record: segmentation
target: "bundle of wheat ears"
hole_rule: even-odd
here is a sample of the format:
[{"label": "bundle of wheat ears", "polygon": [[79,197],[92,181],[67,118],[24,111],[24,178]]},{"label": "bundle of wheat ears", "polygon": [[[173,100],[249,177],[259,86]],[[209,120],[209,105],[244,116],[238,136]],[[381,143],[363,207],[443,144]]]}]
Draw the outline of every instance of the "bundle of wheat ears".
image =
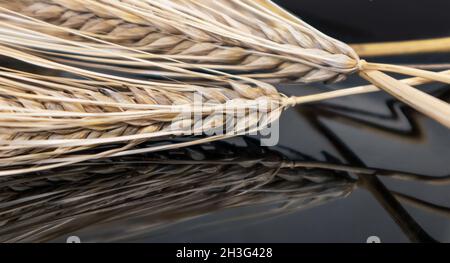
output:
[{"label": "bundle of wheat ears", "polygon": [[[360,59],[350,46],[329,37],[269,1],[239,0],[214,1],[172,0],[24,0],[12,1],[0,0],[0,51],[3,56],[22,61],[53,73],[36,74],[9,67],[0,68],[0,130],[0,166],[7,168],[0,175],[8,175],[52,168],[92,159],[168,149],[221,139],[260,129],[278,119],[284,109],[298,104],[343,96],[376,91],[382,89],[446,126],[450,128],[450,105],[411,86],[433,81],[450,83],[448,72],[439,73],[392,65],[369,63]],[[320,81],[336,82],[353,73],[358,73],[374,85],[341,90],[303,97],[288,97],[279,93],[271,83],[289,80],[307,83]],[[193,131],[203,132],[232,125],[233,132],[171,145],[157,145],[137,150],[132,147],[146,140],[157,140],[170,136],[183,136]],[[83,153],[84,150],[105,144],[117,144],[117,147],[94,155]],[[233,121],[222,117],[230,108],[246,117]],[[251,110],[262,104],[269,105],[267,114],[263,116],[251,114]],[[381,72],[392,72],[416,77],[400,81]],[[194,97],[199,97],[208,102],[199,108]],[[201,115],[201,122],[191,117],[192,113]],[[21,169],[8,169],[12,165],[23,165]]]}]

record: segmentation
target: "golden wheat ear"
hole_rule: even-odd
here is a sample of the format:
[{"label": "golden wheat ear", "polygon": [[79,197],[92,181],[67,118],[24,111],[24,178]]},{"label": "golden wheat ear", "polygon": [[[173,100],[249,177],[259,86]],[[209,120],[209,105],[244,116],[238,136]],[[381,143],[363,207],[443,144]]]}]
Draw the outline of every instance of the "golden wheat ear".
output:
[{"label": "golden wheat ear", "polygon": [[[450,75],[397,66],[368,63],[361,59],[351,47],[322,33],[269,0],[236,0],[214,1],[174,0],[170,1],[116,0],[41,0],[33,1],[1,1],[3,43],[26,49],[46,58],[65,64],[129,73],[167,76],[173,78],[190,78],[198,76],[178,70],[174,75],[173,68],[194,70],[207,68],[211,74],[226,70],[234,75],[278,81],[288,79],[308,83],[320,81],[334,82],[342,80],[349,74],[358,73],[367,80],[423,113],[450,128],[450,108],[448,104],[396,80],[383,72],[399,73],[450,84]],[[54,37],[34,37],[32,42],[20,38],[24,32],[17,32],[20,27],[41,32]],[[64,48],[64,43],[57,38],[83,43],[76,48]],[[50,50],[43,50],[42,46],[49,46]],[[100,50],[115,50],[106,53]]]}]

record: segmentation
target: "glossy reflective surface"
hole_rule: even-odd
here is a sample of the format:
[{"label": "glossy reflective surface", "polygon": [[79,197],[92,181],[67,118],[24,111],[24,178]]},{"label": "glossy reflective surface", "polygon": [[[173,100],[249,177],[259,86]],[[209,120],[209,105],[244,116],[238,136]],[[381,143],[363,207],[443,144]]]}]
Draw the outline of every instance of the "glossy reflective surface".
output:
[{"label": "glossy reflective surface", "polygon": [[[279,146],[269,149],[263,148],[254,140],[238,140],[152,155],[102,161],[36,175],[26,178],[9,178],[0,180],[0,241],[49,241],[64,242],[68,236],[77,235],[84,242],[124,241],[143,242],[365,242],[369,236],[377,236],[384,242],[428,241],[433,238],[439,241],[450,242],[450,201],[450,184],[445,176],[450,176],[450,131],[381,92],[300,106],[289,110],[281,117]],[[353,17],[362,21],[357,28],[330,26],[348,24],[349,15],[331,16],[319,11],[318,1],[277,1],[300,13],[303,9],[307,20],[333,36],[350,41],[350,31],[355,41],[394,40],[391,26],[380,25],[379,32],[374,33],[370,19],[361,15]],[[359,78],[353,77],[345,82],[331,86],[321,85],[280,85],[280,90],[287,94],[308,94],[364,84]],[[441,54],[399,58],[378,58],[383,62],[412,64],[446,62],[450,61],[450,54]],[[427,26],[436,30],[406,29],[400,39],[406,39],[413,32],[418,32],[414,38],[444,35],[447,29],[432,24],[441,19],[437,10],[436,18]],[[420,87],[450,103],[450,87],[436,84]],[[366,6],[372,3],[360,3],[362,10],[370,11]],[[394,19],[394,14],[386,13],[386,19]],[[349,5],[356,1],[340,1],[344,5]],[[382,5],[384,1],[374,1],[373,5]],[[353,34],[359,30],[364,34]],[[393,198],[400,201],[404,209]]]}]

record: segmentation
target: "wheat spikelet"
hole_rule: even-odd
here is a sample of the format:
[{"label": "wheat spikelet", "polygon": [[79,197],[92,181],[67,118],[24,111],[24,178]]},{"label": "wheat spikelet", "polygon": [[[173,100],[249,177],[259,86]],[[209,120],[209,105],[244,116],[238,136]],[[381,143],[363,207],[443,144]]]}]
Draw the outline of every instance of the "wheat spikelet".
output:
[{"label": "wheat spikelet", "polygon": [[239,207],[270,205],[270,210],[260,215],[266,217],[270,215],[284,213],[321,204],[345,197],[355,188],[354,181],[344,174],[330,170],[296,167],[290,166],[291,162],[279,153],[265,148],[248,148],[216,143],[208,144],[203,147],[191,147],[181,150],[87,162],[58,169],[25,176],[17,176],[0,179],[0,242],[39,242],[48,241],[63,236],[80,228],[86,228],[100,221],[104,223],[135,217],[146,218],[144,225],[128,226],[127,231],[119,236],[126,238],[138,234],[148,233],[156,228],[200,216],[215,211]]},{"label": "wheat spikelet", "polygon": [[[446,83],[450,83],[450,76],[427,71],[391,65],[368,63],[360,59],[350,47],[321,33],[302,21],[290,15],[270,1],[261,0],[255,1],[243,0],[211,1],[175,0],[171,1],[151,0],[75,0],[32,1],[22,0],[11,4],[8,0],[2,2],[0,28],[3,34],[2,42],[57,61],[82,67],[93,67],[97,70],[110,70],[128,73],[145,72],[153,76],[157,75],[174,78],[187,77],[199,77],[191,70],[206,70],[210,73],[222,75],[217,69],[224,70],[228,69],[233,73],[233,67],[248,66],[246,62],[250,61],[252,71],[269,66],[269,71],[261,74],[240,75],[244,77],[280,78],[280,67],[282,72],[281,76],[294,76],[305,82],[341,80],[345,75],[356,72],[369,81],[425,114],[450,128],[450,108],[448,104],[398,81],[382,72],[394,72]],[[197,58],[185,61],[186,57],[179,54],[171,55],[170,47],[182,50],[201,44],[195,48],[208,57],[222,57],[215,52],[234,59],[218,67],[208,64],[194,65],[202,59]],[[134,36],[139,35],[132,30],[140,32],[140,44],[125,38],[128,32]],[[214,47],[213,53],[204,52],[204,45]],[[146,67],[143,71],[129,68],[131,66]],[[35,34],[37,29],[45,34]],[[190,69],[185,71],[179,69]]]}]

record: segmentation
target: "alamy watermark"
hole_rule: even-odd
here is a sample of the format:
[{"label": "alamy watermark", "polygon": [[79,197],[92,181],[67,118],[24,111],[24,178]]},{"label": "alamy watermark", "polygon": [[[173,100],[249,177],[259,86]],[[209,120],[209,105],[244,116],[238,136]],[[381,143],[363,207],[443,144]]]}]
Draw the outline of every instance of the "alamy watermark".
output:
[{"label": "alamy watermark", "polygon": [[225,103],[221,103],[205,101],[203,96],[195,94],[193,97],[193,104],[188,105],[184,104],[173,107],[171,111],[175,115],[170,125],[167,127],[172,134],[188,136],[197,135],[202,135],[223,137],[245,135],[260,136],[261,146],[274,146],[278,144],[279,140],[279,116],[282,110],[280,104],[269,98],[263,97],[253,100],[235,99],[229,100]]}]

